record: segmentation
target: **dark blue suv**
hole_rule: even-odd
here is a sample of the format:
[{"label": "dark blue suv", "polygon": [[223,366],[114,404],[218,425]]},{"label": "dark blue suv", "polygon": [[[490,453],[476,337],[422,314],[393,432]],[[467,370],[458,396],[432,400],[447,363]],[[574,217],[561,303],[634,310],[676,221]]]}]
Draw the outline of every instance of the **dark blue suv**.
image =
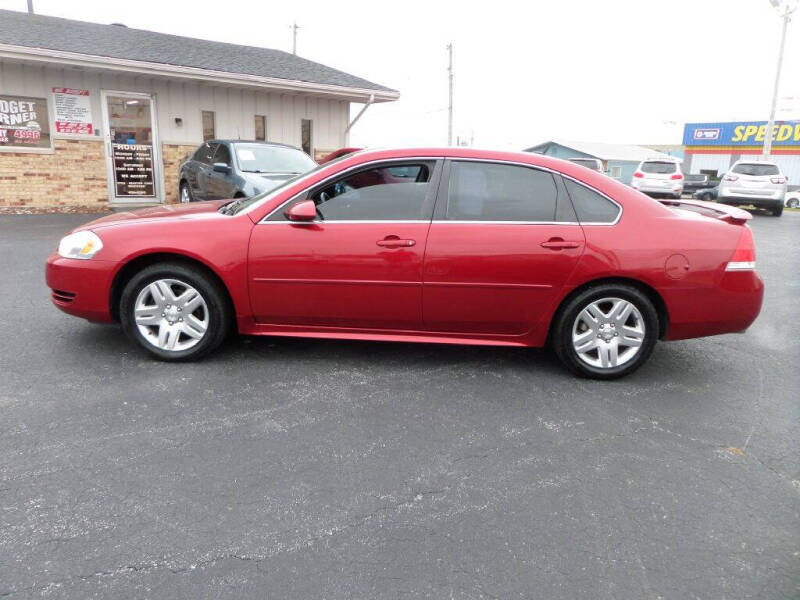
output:
[{"label": "dark blue suv", "polygon": [[253,196],[269,190],[289,179],[314,168],[316,164],[309,156],[296,147],[276,143],[234,140],[211,140],[201,145],[179,168],[179,197],[181,202],[223,199]]}]

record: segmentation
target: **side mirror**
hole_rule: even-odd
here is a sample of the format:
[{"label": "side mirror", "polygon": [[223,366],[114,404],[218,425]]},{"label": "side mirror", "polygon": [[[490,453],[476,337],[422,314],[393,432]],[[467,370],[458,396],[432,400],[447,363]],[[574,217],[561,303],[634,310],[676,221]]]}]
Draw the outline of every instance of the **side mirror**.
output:
[{"label": "side mirror", "polygon": [[317,212],[315,203],[311,200],[304,200],[294,204],[284,213],[288,220],[295,222],[309,222],[314,221],[317,217]]},{"label": "side mirror", "polygon": [[217,172],[227,174],[231,174],[231,167],[224,163],[219,162],[217,163],[213,163],[212,168],[214,172]]}]

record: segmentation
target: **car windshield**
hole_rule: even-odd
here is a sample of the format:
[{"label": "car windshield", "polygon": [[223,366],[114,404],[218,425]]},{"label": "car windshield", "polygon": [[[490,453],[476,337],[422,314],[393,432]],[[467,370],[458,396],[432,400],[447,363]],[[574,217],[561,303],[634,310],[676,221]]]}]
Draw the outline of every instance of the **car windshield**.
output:
[{"label": "car windshield", "polygon": [[740,163],[733,167],[732,172],[734,173],[751,176],[758,176],[779,175],[779,168],[775,165],[760,163]]},{"label": "car windshield", "polygon": [[677,170],[677,164],[672,162],[657,162],[642,162],[641,171],[645,173],[666,174],[675,173]]},{"label": "car windshield", "polygon": [[306,172],[315,167],[316,163],[307,155],[303,152],[294,148],[261,144],[246,144],[238,143],[234,145],[239,166],[242,171],[256,173],[285,173],[298,174]]}]

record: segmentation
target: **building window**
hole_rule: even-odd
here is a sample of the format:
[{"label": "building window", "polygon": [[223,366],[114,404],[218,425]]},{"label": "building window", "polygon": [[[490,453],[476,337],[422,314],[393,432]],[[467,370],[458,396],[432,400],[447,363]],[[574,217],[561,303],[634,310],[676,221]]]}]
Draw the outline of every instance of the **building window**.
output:
[{"label": "building window", "polygon": [[215,130],[215,113],[212,111],[202,111],[203,140],[207,141],[216,137]]},{"label": "building window", "polygon": [[609,167],[609,176],[616,179],[620,179],[622,175],[622,167],[620,166],[611,166],[613,167]]},{"label": "building window", "polygon": [[255,140],[262,141],[266,141],[266,116],[262,115],[255,115],[254,119],[255,131]]},{"label": "building window", "polygon": [[313,135],[312,126],[313,124],[311,119],[301,119],[301,147],[303,151],[310,156],[313,156],[312,151],[313,147],[312,145]]},{"label": "building window", "polygon": [[52,148],[49,126],[50,122],[47,99],[38,97],[25,97],[0,94],[0,149],[18,152],[48,150]]}]

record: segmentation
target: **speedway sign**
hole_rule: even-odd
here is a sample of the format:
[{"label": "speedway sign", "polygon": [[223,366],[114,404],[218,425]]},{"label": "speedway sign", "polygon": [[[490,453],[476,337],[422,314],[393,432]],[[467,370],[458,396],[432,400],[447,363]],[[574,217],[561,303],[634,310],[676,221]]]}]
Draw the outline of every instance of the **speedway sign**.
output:
[{"label": "speedway sign", "polygon": [[[763,145],[767,134],[767,121],[755,121],[753,122],[693,123],[685,124],[683,143],[686,147],[697,146],[703,146],[750,147]],[[800,121],[779,121],[774,123],[772,130],[772,141],[774,146],[790,146],[800,148]]]}]

